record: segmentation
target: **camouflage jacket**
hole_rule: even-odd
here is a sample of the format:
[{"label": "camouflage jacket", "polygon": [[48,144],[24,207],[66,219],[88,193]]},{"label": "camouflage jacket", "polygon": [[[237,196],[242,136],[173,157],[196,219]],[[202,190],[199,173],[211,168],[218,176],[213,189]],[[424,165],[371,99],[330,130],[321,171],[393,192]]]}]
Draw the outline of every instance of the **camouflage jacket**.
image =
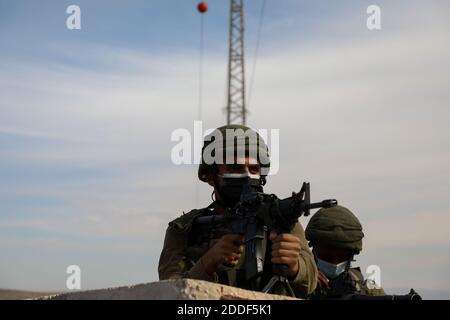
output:
[{"label": "camouflage jacket", "polygon": [[[243,264],[245,251],[239,260],[235,268],[220,265],[216,273],[212,277],[206,273],[202,264],[199,260],[226,232],[221,226],[208,226],[207,230],[203,229],[199,231],[193,223],[197,217],[207,214],[214,214],[214,211],[210,205],[207,209],[193,210],[170,222],[166,232],[164,244],[160,257],[158,270],[160,280],[183,278],[188,278],[204,280],[233,286],[245,288],[242,279]],[[297,297],[304,297],[313,292],[316,286],[317,270],[313,256],[306,241],[303,228],[298,222],[290,233],[296,236],[301,240],[301,252],[299,258],[299,271],[296,277],[290,283]],[[278,292],[277,293],[284,294],[284,292]]]}]

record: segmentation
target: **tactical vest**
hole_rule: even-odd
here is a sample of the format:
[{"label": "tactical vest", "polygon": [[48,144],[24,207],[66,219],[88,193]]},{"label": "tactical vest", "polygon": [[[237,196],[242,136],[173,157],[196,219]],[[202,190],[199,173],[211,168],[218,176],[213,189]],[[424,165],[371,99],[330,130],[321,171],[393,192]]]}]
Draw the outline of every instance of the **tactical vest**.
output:
[{"label": "tactical vest", "polygon": [[[200,209],[195,209],[170,222],[169,225],[175,227],[180,231],[187,235],[187,241],[185,249],[185,253],[186,265],[188,269],[192,268],[207,251],[216,244],[221,237],[230,232],[221,223],[217,222],[207,226],[196,224],[195,221],[198,217],[209,215],[214,215],[213,204],[206,208]],[[229,267],[221,264],[216,271],[217,277],[217,282],[222,284],[244,288],[248,288],[245,282],[242,265],[243,264],[245,251],[241,256],[235,268]]]},{"label": "tactical vest", "polygon": [[[194,266],[199,260],[210,248],[214,246],[221,237],[230,232],[221,222],[216,222],[206,226],[195,223],[196,219],[202,216],[211,215],[215,215],[213,203],[206,208],[193,210],[170,222],[169,225],[175,227],[181,232],[186,235],[187,242],[184,249],[185,255],[185,264],[188,270]],[[251,283],[245,279],[245,246],[244,251],[234,268],[221,264],[216,271],[217,276],[216,281],[221,284],[232,286],[255,291],[260,291],[263,285],[269,282],[272,276],[272,265],[269,257],[264,260],[263,273],[260,277],[258,283]],[[281,295],[288,295],[284,288],[276,286],[272,292]],[[268,244],[266,254],[271,249],[270,244]]]}]

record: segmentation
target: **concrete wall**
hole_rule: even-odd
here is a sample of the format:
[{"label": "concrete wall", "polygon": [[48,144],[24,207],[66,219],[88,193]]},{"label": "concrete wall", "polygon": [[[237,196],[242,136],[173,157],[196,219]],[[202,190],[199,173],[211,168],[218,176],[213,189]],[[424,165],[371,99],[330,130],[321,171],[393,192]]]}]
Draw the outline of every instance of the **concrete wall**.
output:
[{"label": "concrete wall", "polygon": [[81,291],[37,298],[40,300],[129,300],[224,300],[284,300],[293,298],[278,295],[266,294],[213,283],[204,281],[188,279],[182,279],[178,280],[170,280],[132,286],[85,291]]}]

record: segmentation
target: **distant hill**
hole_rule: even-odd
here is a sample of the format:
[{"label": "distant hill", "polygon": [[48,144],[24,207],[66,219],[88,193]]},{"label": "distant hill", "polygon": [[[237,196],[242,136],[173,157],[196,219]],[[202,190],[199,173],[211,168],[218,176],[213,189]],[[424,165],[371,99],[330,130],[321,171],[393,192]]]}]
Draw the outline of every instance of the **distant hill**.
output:
[{"label": "distant hill", "polygon": [[24,291],[16,290],[0,289],[0,300],[18,300],[34,298],[42,296],[51,295],[56,293],[42,292],[36,292]]}]

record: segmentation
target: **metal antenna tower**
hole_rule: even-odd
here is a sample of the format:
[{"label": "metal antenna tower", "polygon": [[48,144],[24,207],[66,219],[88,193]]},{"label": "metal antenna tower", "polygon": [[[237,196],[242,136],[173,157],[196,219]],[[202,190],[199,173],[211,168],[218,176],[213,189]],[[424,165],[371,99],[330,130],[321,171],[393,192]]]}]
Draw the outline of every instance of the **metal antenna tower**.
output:
[{"label": "metal antenna tower", "polygon": [[230,18],[229,41],[229,52],[228,75],[228,93],[226,110],[227,112],[227,124],[245,124],[247,111],[246,109],[245,86],[244,44],[244,25],[243,0],[230,0]]}]

